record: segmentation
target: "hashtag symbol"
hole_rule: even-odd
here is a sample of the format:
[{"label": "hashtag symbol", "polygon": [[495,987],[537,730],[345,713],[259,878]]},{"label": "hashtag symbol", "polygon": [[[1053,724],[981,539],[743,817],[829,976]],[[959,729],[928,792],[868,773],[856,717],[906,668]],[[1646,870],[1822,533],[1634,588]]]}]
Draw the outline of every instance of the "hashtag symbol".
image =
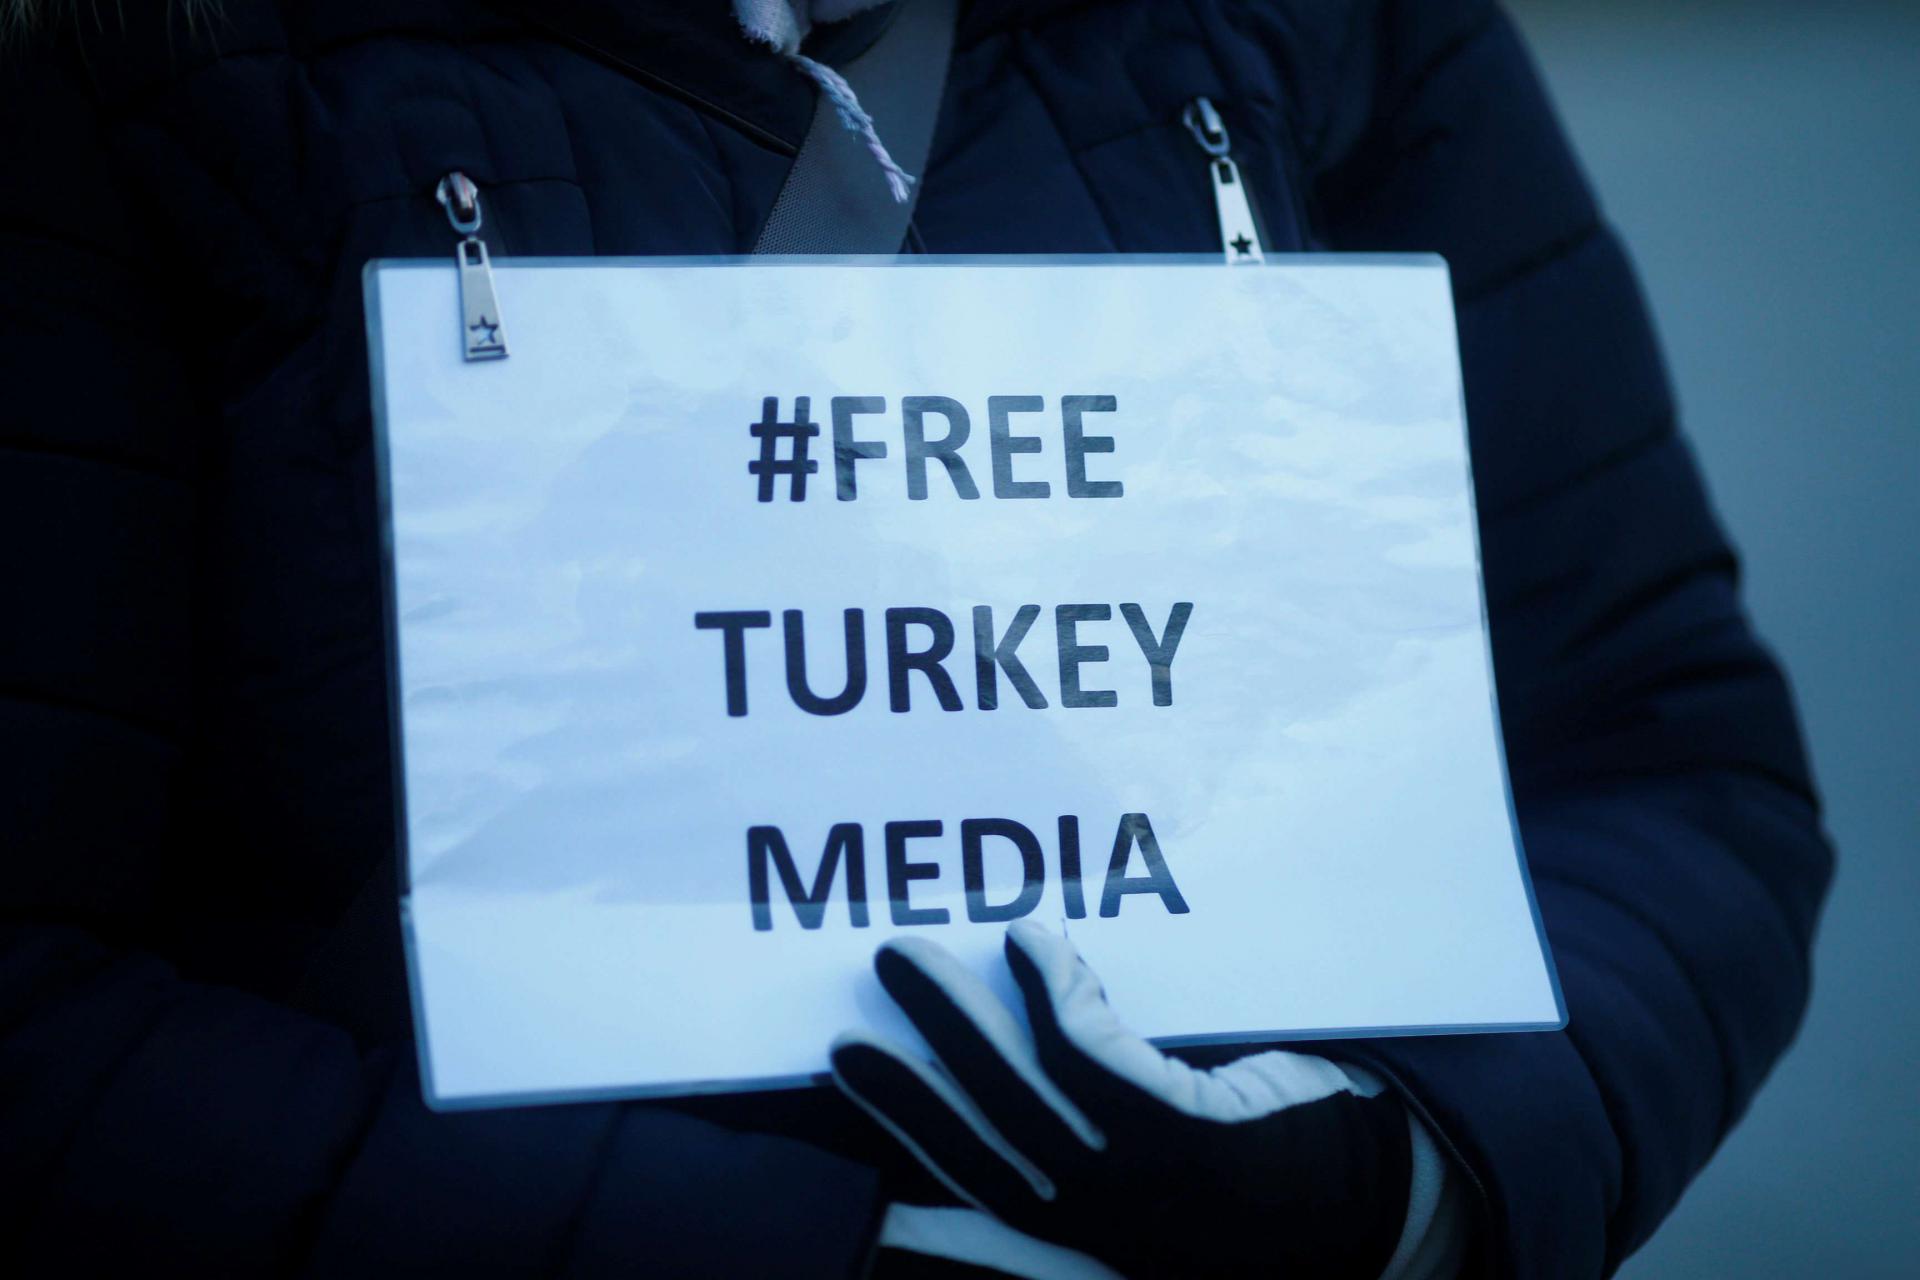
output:
[{"label": "hashtag symbol", "polygon": [[[763,398],[763,416],[761,421],[750,425],[751,436],[761,441],[759,457],[747,463],[749,472],[759,478],[758,502],[773,502],[776,477],[791,476],[790,501],[804,501],[807,475],[818,472],[819,462],[808,458],[809,441],[820,434],[820,426],[809,421],[810,398],[806,396],[796,396],[793,422],[778,421],[778,397]],[[791,444],[792,458],[783,460],[779,456],[782,441]]]}]

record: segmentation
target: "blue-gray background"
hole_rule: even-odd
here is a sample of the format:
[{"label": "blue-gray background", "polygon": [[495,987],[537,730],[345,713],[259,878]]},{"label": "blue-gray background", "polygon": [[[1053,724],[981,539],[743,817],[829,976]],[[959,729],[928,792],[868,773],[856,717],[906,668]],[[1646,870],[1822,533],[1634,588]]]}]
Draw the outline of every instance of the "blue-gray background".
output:
[{"label": "blue-gray background", "polygon": [[1660,1235],[1621,1271],[1628,1280],[1920,1276],[1920,738],[1920,173],[1920,5],[1704,0],[1512,0],[1603,202],[1633,249],[1661,331],[1686,420],[1721,510],[1746,557],[1749,606],[1793,677],[1841,863],[1816,954],[1816,994],[1799,1042]]}]

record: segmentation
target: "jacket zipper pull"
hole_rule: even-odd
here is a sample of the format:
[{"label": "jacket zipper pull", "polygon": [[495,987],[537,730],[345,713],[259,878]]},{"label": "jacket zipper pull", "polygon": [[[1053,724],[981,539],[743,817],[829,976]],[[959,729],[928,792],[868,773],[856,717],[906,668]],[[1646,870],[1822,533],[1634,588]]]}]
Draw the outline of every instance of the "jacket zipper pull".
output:
[{"label": "jacket zipper pull", "polygon": [[464,359],[470,362],[507,358],[508,350],[487,248],[478,234],[483,220],[477,186],[463,172],[455,171],[446,175],[436,187],[436,199],[445,209],[452,228],[463,236],[455,250],[463,318],[462,338]]},{"label": "jacket zipper pull", "polygon": [[1256,264],[1265,262],[1258,226],[1237,166],[1230,154],[1230,139],[1219,113],[1207,97],[1198,97],[1183,110],[1182,121],[1206,155],[1220,226],[1224,259],[1227,265]]}]

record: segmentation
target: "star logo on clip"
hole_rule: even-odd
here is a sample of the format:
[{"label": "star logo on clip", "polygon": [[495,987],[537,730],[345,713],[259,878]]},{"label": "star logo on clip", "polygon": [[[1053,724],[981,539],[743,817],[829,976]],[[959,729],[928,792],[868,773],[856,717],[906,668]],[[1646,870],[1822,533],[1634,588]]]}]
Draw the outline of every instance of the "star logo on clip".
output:
[{"label": "star logo on clip", "polygon": [[499,325],[482,316],[477,323],[469,326],[470,332],[481,335],[476,344],[482,346],[493,346],[498,344]]},{"label": "star logo on clip", "polygon": [[1229,242],[1237,256],[1245,257],[1250,256],[1253,244],[1249,237],[1242,233]]}]

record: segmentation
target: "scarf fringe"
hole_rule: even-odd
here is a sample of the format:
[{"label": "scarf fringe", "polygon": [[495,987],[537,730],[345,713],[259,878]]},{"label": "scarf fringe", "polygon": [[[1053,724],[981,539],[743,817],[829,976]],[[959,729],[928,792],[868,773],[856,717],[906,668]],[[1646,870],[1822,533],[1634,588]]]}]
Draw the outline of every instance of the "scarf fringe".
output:
[{"label": "scarf fringe", "polygon": [[910,187],[916,180],[893,159],[878,134],[872,117],[861,105],[852,87],[836,70],[805,55],[795,52],[786,56],[816,81],[834,106],[844,127],[859,135],[882,171],[894,200],[900,203],[907,202]]}]

